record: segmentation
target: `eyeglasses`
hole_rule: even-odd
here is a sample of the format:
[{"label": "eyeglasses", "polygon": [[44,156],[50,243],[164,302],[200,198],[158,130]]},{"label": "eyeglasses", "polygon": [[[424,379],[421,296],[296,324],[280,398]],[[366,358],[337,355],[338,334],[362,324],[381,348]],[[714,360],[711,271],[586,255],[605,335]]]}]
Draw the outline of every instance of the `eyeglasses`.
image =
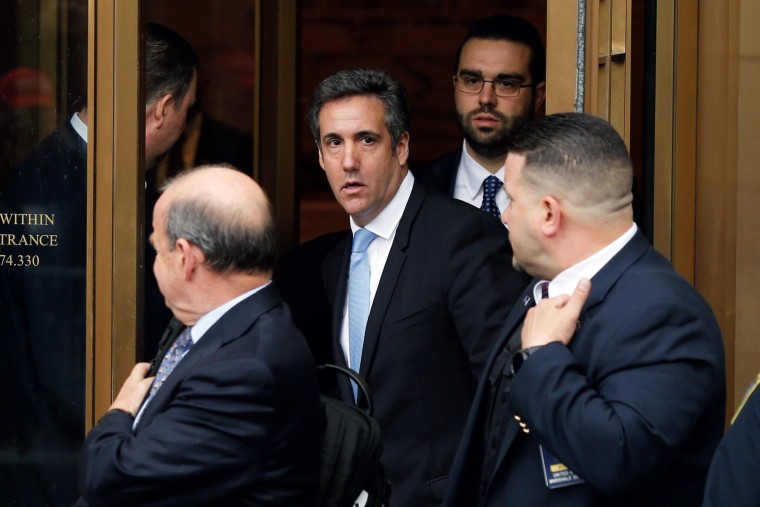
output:
[{"label": "eyeglasses", "polygon": [[495,94],[500,97],[514,97],[518,96],[522,88],[533,87],[533,83],[523,84],[511,79],[504,79],[486,80],[478,76],[472,75],[460,75],[453,77],[456,89],[461,92],[471,94],[479,94],[483,89],[485,83],[491,83]]}]

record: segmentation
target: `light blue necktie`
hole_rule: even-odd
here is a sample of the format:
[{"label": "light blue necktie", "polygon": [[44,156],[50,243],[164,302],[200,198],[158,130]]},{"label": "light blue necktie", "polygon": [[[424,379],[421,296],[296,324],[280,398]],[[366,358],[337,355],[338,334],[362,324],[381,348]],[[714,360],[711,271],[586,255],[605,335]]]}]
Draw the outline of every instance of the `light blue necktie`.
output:
[{"label": "light blue necktie", "polygon": [[495,200],[496,193],[502,188],[503,182],[496,177],[497,176],[490,175],[483,181],[483,191],[484,191],[482,203],[480,209],[492,215],[500,220],[501,214]]},{"label": "light blue necktie", "polygon": [[[370,305],[370,269],[366,251],[370,243],[375,239],[376,235],[361,227],[354,233],[348,283],[349,339],[349,355],[350,367],[358,373],[360,369],[361,359],[365,332]],[[357,397],[357,387],[352,381],[352,387],[355,401]]]}]

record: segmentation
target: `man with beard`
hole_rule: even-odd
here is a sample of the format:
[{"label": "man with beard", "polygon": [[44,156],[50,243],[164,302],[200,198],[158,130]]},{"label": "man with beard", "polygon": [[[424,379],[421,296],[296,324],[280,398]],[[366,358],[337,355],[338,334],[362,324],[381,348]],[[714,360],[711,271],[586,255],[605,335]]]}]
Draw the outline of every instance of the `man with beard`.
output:
[{"label": "man with beard", "polygon": [[515,131],[530,121],[545,100],[545,53],[541,38],[535,28],[524,18],[501,14],[488,17],[476,22],[459,46],[453,80],[455,105],[459,124],[464,136],[464,146],[413,172],[420,182],[431,188],[476,206],[498,218],[508,203],[508,198],[501,190],[504,180],[504,165],[509,142]]}]

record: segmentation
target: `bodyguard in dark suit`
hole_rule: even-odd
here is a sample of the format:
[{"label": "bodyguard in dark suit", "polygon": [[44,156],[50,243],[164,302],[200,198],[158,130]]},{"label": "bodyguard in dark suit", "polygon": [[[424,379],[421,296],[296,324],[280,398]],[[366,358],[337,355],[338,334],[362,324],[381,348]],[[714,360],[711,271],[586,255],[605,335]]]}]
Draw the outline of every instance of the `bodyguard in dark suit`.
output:
[{"label": "bodyguard in dark suit", "polygon": [[760,483],[758,479],[760,471],[760,412],[760,391],[758,387],[760,376],[759,374],[733,418],[730,426],[719,444],[712,461],[707,478],[703,507],[755,507],[760,505]]},{"label": "bodyguard in dark suit", "polygon": [[156,204],[151,241],[157,252],[154,270],[160,288],[177,321],[186,326],[166,352],[155,377],[147,377],[148,363],[137,364],[110,408],[86,439],[81,470],[82,505],[142,505],[167,506],[206,505],[315,506],[321,445],[320,404],[314,364],[306,345],[270,279],[276,253],[274,225],[270,206],[258,184],[235,169],[206,166],[173,179]]},{"label": "bodyguard in dark suit", "polygon": [[482,19],[474,23],[457,50],[453,76],[454,101],[458,124],[465,138],[462,146],[428,165],[411,168],[416,178],[430,188],[474,205],[497,216],[509,204],[504,192],[491,193],[488,188],[497,185],[499,191],[504,181],[504,163],[510,139],[521,126],[530,122],[545,100],[545,53],[541,37],[531,23],[521,17],[499,14]]},{"label": "bodyguard in dark suit", "polygon": [[[375,414],[380,423],[384,441],[383,463],[392,483],[392,504],[402,506],[428,506],[440,504],[453,456],[477,382],[498,330],[526,281],[509,266],[509,250],[504,226],[470,206],[428,191],[416,183],[406,167],[409,152],[408,109],[402,85],[380,70],[354,69],[339,72],[320,83],[312,100],[309,116],[312,132],[319,148],[319,159],[338,202],[349,215],[356,255],[352,253],[352,237],[347,233],[324,259],[324,282],[333,313],[333,360],[359,371],[368,381],[374,395]],[[347,382],[341,386],[344,399],[353,400],[352,388]],[[358,245],[362,235],[371,239],[368,247]]]},{"label": "bodyguard in dark suit", "polygon": [[709,306],[660,254],[654,251],[632,221],[631,198],[632,168],[624,143],[608,122],[592,116],[571,113],[550,116],[529,125],[517,135],[506,161],[506,191],[512,201],[502,216],[509,229],[515,265],[536,277],[506,320],[480,382],[453,468],[445,504],[449,506],[700,506],[708,464],[722,433],[725,398],[724,357],[720,332]]}]

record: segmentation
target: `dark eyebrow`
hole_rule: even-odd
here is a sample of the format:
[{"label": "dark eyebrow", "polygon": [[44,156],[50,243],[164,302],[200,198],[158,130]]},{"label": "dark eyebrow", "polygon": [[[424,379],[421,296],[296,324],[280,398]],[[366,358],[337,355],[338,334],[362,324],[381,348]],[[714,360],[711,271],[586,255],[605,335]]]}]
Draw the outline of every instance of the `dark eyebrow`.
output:
[{"label": "dark eyebrow", "polygon": [[470,76],[481,77],[482,79],[482,72],[477,70],[465,69],[461,69],[458,74],[458,75],[463,76]]},{"label": "dark eyebrow", "polygon": [[[523,82],[526,80],[525,76],[519,73],[514,72],[512,73],[500,73],[493,79],[498,80],[519,80]],[[459,72],[458,76],[469,76],[483,78],[483,74],[481,71],[477,70],[463,68]]]},{"label": "dark eyebrow", "polygon": [[516,80],[525,81],[525,76],[519,73],[503,73],[497,75],[496,79],[501,80]]},{"label": "dark eyebrow", "polygon": [[328,140],[337,138],[340,139],[341,137],[336,133],[332,132],[328,132],[321,136],[321,141],[324,142]]}]

